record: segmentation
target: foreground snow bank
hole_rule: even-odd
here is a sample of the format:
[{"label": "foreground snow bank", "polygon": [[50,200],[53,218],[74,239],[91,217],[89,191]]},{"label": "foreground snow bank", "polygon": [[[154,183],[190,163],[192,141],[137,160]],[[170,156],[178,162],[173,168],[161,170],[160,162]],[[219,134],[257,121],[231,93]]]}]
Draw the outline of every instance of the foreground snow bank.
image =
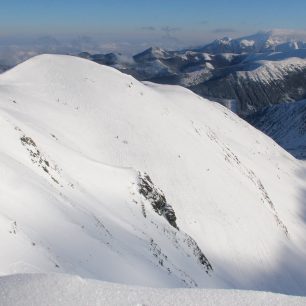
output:
[{"label": "foreground snow bank", "polygon": [[297,305],[306,305],[306,298],[289,296],[264,292],[234,290],[196,289],[158,289],[128,286],[92,280],[84,279],[78,276],[73,276],[62,274],[21,274],[0,277],[0,304],[3,306],[12,306],[29,305],[33,306],[50,305],[83,305],[152,305],[224,305],[228,306],[233,305]]}]

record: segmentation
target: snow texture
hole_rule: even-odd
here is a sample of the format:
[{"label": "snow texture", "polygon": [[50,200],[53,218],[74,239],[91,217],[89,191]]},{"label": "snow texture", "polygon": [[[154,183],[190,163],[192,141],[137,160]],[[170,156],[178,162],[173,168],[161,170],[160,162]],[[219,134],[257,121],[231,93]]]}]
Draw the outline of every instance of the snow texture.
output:
[{"label": "snow texture", "polygon": [[306,298],[289,296],[264,292],[231,290],[201,289],[158,289],[139,287],[135,287],[83,279],[77,276],[54,274],[45,275],[41,274],[34,275],[17,275],[0,278],[0,300],[2,306],[37,306],[46,305],[69,306],[96,306],[100,305],[133,306],[152,306],[156,305],[165,306],[187,305],[228,306],[260,306],[264,305],[275,306],[299,306],[306,305]]}]

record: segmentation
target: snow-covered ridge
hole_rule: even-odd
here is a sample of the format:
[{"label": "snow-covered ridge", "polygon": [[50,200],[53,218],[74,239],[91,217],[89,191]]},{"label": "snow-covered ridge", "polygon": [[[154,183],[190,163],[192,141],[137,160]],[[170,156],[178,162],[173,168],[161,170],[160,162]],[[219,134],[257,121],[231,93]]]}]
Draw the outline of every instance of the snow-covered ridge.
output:
[{"label": "snow-covered ridge", "polygon": [[64,272],[100,280],[157,287],[189,287],[234,288],[272,291],[305,295],[306,272],[300,267],[305,265],[306,244],[303,194],[305,190],[304,178],[306,168],[267,137],[218,104],[206,100],[179,86],[166,86],[140,82],[111,68],[75,57],[42,55],[22,64],[0,76],[0,173],[1,177],[0,192],[0,271],[2,275],[29,272]]},{"label": "snow-covered ridge", "polygon": [[262,31],[255,34],[243,37],[233,39],[228,37],[217,39],[213,42],[196,50],[200,51],[209,52],[214,54],[219,53],[227,52],[234,53],[241,53],[245,52],[250,53],[261,53],[274,51],[286,51],[306,48],[306,31],[297,31],[289,30],[275,29],[268,31]]}]

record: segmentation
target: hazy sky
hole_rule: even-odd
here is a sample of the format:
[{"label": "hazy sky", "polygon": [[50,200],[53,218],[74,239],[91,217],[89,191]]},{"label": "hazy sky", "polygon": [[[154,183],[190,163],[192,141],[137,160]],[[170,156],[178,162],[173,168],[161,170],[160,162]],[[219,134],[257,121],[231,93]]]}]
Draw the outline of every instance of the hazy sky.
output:
[{"label": "hazy sky", "polygon": [[0,44],[33,42],[28,37],[44,37],[40,42],[53,44],[64,37],[74,37],[74,43],[90,45],[110,51],[139,50],[151,45],[158,45],[169,48],[185,47],[203,44],[213,39],[225,36],[237,37],[246,34],[251,34],[256,31],[277,28],[284,28],[306,30],[306,0],[166,0],[23,0],[0,0]]},{"label": "hazy sky", "polygon": [[193,31],[216,32],[215,34],[226,34],[233,31],[254,30],[272,28],[306,28],[306,0],[300,0],[202,0],[78,0],[1,0],[0,10],[1,14],[0,23],[2,34],[39,33],[87,33],[127,33],[138,35],[141,30],[165,27],[170,27],[192,35]]}]

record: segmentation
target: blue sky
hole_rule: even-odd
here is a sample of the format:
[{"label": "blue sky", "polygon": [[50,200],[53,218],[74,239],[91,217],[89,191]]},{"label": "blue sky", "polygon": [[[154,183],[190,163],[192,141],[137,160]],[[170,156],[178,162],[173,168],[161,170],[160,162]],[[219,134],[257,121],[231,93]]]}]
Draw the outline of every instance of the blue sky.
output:
[{"label": "blue sky", "polygon": [[176,48],[200,45],[224,36],[237,37],[263,30],[278,28],[306,30],[306,0],[189,0],[49,0],[0,0],[0,45],[18,39],[19,44],[33,43],[28,37],[35,37],[44,36],[43,42],[51,44],[54,38],[67,37],[74,37],[74,44],[86,44],[92,38],[92,48],[99,46],[105,51],[126,51],[135,52],[151,45],[156,45],[167,48]]},{"label": "blue sky", "polygon": [[166,27],[175,28],[180,31],[191,34],[198,29],[216,34],[222,34],[228,31],[233,33],[247,30],[254,31],[261,29],[278,28],[297,28],[302,29],[306,28],[306,0],[255,0],[251,1],[245,0],[133,0],[73,0],[1,0],[1,17],[0,24],[3,34],[37,33],[41,32],[52,33],[101,33],[105,32],[114,33],[134,32],[135,35],[145,29]]}]

